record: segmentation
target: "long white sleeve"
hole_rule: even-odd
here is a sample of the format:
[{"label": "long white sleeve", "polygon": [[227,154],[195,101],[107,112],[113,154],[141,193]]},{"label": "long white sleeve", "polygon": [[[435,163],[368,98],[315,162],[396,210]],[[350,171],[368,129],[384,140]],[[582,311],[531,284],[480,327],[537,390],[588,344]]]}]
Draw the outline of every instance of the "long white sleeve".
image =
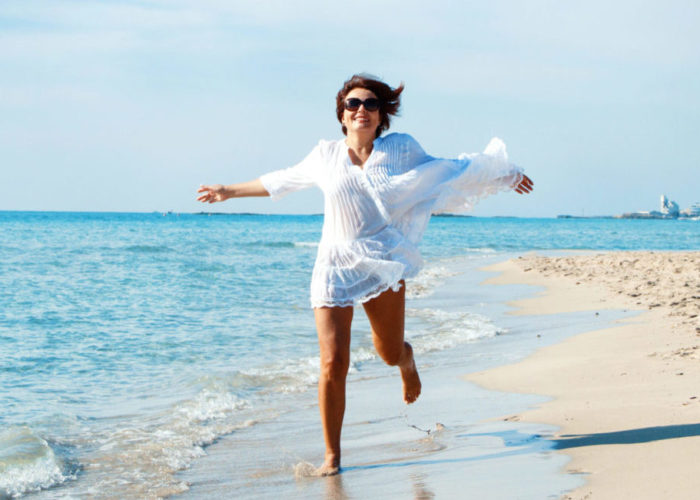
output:
[{"label": "long white sleeve", "polygon": [[322,162],[320,145],[317,145],[301,162],[291,167],[267,173],[260,177],[261,182],[274,201],[289,193],[310,187],[318,183],[317,171]]},{"label": "long white sleeve", "polygon": [[432,209],[432,213],[455,212],[470,210],[480,200],[490,195],[503,191],[511,190],[521,181],[524,171],[519,167],[509,162],[505,145],[500,138],[492,138],[483,153],[463,154],[457,160],[453,160],[456,171],[454,177],[445,183]]}]

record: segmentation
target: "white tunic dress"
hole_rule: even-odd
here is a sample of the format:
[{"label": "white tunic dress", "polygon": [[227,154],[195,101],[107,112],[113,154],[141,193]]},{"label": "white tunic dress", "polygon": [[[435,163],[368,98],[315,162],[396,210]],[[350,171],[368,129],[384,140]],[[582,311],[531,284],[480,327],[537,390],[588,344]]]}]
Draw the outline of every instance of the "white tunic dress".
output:
[{"label": "white tunic dress", "polygon": [[287,193],[315,185],[324,192],[324,223],[311,283],[311,307],[344,307],[370,300],[390,288],[398,290],[400,280],[415,276],[422,264],[418,246],[431,214],[469,210],[480,198],[499,191],[512,189],[522,178],[522,170],[508,162],[504,143],[495,137],[482,154],[464,154],[453,160],[435,158],[426,154],[418,143],[410,135],[393,133],[375,140],[372,153],[362,168],[351,162],[345,140],[321,141],[302,162],[292,167],[263,175],[260,180],[273,199],[278,199]]}]

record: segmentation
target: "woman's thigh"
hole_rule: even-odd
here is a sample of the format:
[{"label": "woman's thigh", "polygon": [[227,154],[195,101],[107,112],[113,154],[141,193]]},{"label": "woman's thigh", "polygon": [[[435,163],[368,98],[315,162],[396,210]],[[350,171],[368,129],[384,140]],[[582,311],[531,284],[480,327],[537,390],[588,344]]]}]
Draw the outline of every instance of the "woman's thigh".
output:
[{"label": "woman's thigh", "polygon": [[375,347],[382,358],[389,364],[397,364],[404,349],[405,289],[405,283],[402,279],[399,291],[388,290],[377,297],[363,304],[371,326]]}]

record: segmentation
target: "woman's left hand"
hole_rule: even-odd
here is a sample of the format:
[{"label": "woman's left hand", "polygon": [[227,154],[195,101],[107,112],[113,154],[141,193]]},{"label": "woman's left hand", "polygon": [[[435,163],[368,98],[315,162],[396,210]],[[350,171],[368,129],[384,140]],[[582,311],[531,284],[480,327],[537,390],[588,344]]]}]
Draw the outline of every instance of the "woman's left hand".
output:
[{"label": "woman's left hand", "polygon": [[525,194],[530,193],[533,189],[533,182],[528,176],[523,174],[521,181],[514,187],[515,191],[520,194]]}]

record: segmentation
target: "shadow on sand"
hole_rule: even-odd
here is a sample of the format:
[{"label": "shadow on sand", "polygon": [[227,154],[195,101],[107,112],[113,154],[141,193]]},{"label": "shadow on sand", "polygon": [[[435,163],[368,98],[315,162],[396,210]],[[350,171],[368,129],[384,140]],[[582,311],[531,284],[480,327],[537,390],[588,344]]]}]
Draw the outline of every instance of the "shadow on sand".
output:
[{"label": "shadow on sand", "polygon": [[485,433],[468,433],[456,435],[460,438],[494,437],[501,439],[507,448],[518,448],[499,452],[454,458],[434,459],[420,459],[408,461],[386,462],[351,466],[342,469],[342,473],[379,468],[391,468],[418,465],[425,465],[475,461],[495,459],[517,455],[567,449],[576,447],[621,444],[634,444],[680,438],[700,436],[700,423],[678,425],[660,426],[601,433],[569,435],[563,435],[556,438],[547,435],[537,434],[528,434],[513,430]]},{"label": "shadow on sand", "polygon": [[[406,467],[418,465],[435,465],[496,459],[518,455],[545,452],[587,446],[644,443],[672,439],[700,436],[700,423],[679,425],[659,426],[610,432],[572,435],[563,435],[556,438],[547,435],[523,433],[515,430],[485,433],[466,433],[457,435],[458,438],[496,437],[503,440],[505,447],[512,449],[499,452],[453,458],[433,459],[427,458],[414,460],[363,464],[343,468],[340,475],[328,479],[326,486],[326,499],[344,500],[348,498],[343,487],[342,475],[372,469]],[[421,478],[414,478],[414,498],[419,499],[432,499],[433,494]]]},{"label": "shadow on sand", "polygon": [[602,433],[570,435],[563,435],[551,440],[554,444],[553,448],[558,450],[578,447],[621,444],[634,444],[651,442],[670,439],[699,436],[700,434],[700,423],[690,424],[659,426]]}]

